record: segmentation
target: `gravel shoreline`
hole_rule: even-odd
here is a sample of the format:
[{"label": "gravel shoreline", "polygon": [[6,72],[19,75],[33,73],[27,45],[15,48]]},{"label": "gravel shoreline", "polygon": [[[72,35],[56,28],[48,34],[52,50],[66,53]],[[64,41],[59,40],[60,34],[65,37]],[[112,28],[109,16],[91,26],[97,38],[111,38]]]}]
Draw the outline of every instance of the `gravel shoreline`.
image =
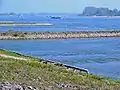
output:
[{"label": "gravel shoreline", "polygon": [[40,90],[36,88],[31,86],[28,86],[24,84],[20,83],[16,83],[4,82],[0,82],[0,90]]}]

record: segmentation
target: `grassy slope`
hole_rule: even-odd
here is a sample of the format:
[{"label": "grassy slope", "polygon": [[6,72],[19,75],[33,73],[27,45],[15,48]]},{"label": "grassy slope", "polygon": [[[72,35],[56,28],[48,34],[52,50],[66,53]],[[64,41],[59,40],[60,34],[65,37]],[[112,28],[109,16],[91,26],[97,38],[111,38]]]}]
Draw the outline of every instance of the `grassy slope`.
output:
[{"label": "grassy slope", "polygon": [[[60,90],[63,88],[59,88],[63,85],[65,86],[69,86],[68,90],[71,89],[73,89],[72,90],[76,88],[78,90],[90,90],[94,89],[100,90],[98,89],[105,90],[120,90],[120,83],[117,81],[115,81],[101,77],[100,77],[93,75],[89,75],[81,73],[74,72],[66,69],[62,67],[59,67],[54,65],[48,64],[44,64],[40,62],[36,59],[29,57],[30,60],[28,61],[18,60],[7,58],[0,57],[0,82],[8,81],[10,82],[25,83],[25,84],[33,86],[38,88],[41,90],[49,88],[52,88],[52,90]],[[10,52],[2,50],[0,50],[0,54],[4,54],[13,56],[20,57],[20,55]],[[21,57],[24,57],[24,55],[21,55]],[[63,89],[65,89],[64,87]]]}]

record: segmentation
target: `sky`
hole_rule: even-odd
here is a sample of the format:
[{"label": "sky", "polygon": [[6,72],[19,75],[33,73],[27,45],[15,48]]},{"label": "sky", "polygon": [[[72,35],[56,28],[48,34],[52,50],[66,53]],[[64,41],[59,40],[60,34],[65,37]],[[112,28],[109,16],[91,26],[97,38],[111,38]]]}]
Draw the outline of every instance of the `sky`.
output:
[{"label": "sky", "polygon": [[10,13],[8,12],[23,13],[81,13],[86,6],[104,7],[107,7],[111,9],[117,8],[120,9],[120,0],[0,0],[0,12],[5,12]]}]

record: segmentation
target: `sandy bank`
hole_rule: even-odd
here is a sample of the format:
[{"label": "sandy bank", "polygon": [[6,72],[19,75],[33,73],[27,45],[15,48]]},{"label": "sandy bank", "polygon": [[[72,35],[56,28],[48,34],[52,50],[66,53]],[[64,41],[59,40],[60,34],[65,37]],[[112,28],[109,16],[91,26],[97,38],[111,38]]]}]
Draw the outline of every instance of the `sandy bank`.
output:
[{"label": "sandy bank", "polygon": [[54,24],[46,23],[0,23],[0,26],[50,26]]}]

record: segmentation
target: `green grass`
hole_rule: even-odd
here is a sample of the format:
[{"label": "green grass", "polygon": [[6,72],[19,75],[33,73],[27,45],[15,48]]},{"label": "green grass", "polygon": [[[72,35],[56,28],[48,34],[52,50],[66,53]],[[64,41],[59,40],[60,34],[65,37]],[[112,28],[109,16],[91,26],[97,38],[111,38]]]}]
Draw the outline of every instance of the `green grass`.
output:
[{"label": "green grass", "polygon": [[5,55],[17,57],[22,58],[33,60],[43,61],[43,59],[41,59],[29,56],[25,56],[25,55],[14,52],[9,51],[4,49],[0,49],[0,54],[4,54]]},{"label": "green grass", "polygon": [[19,55],[13,52],[9,52],[8,50],[0,50],[0,54],[3,54],[12,56],[21,57],[23,55]]},{"label": "green grass", "polygon": [[[57,66],[50,64],[44,64],[40,62],[36,59],[31,59],[28,61],[18,60],[7,58],[0,57],[0,82],[2,82],[6,81],[18,83],[25,83],[25,84],[39,88],[39,90],[43,90],[48,88],[52,88],[52,90],[59,90],[63,89],[59,87],[58,82],[59,84],[70,85],[72,89],[73,90],[108,90],[120,90],[120,82],[118,81],[113,80],[102,77],[97,76],[95,75],[85,74],[77,72],[74,72],[70,70],[68,70],[63,67]],[[17,56],[17,55],[11,52],[9,52],[9,54],[10,55]],[[0,51],[0,53],[3,53],[8,54],[8,53],[4,52],[5,51]],[[68,88],[67,90],[69,90]]]}]

